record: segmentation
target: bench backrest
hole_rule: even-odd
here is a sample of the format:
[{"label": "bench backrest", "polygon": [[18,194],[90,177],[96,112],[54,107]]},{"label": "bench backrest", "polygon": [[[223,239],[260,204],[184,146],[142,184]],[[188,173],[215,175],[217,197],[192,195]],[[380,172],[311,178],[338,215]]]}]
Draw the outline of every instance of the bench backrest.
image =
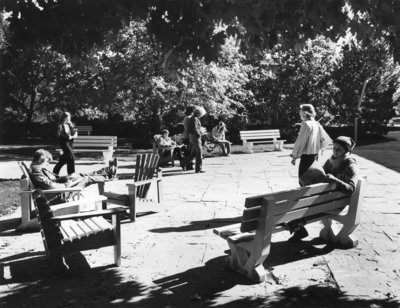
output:
[{"label": "bench backrest", "polygon": [[74,147],[79,148],[101,148],[116,147],[117,145],[117,136],[97,136],[91,135],[93,136],[79,136],[75,139],[74,143]]},{"label": "bench backrest", "polygon": [[244,131],[240,131],[240,139],[243,140],[253,140],[272,139],[276,139],[280,138],[280,133],[279,129],[273,129],[269,130],[258,130]]},{"label": "bench backrest", "polygon": [[[241,232],[250,232],[256,230],[260,221],[265,221],[265,216],[272,212],[273,218],[268,219],[272,224],[276,228],[283,224],[296,219],[305,218],[314,219],[312,218],[324,217],[328,215],[336,215],[342,211],[342,209],[353,202],[359,202],[359,198],[361,186],[365,180],[362,179],[358,181],[355,192],[351,195],[340,192],[331,184],[316,184],[292,190],[278,192],[247,198],[245,204],[245,209],[243,213],[241,228]],[[267,207],[266,211],[262,211],[263,204]]]},{"label": "bench backrest", "polygon": [[92,126],[77,126],[78,132],[79,135],[83,134],[92,135],[90,134],[94,131],[93,130]]},{"label": "bench backrest", "polygon": [[[137,155],[136,159],[135,176],[135,181],[141,181],[153,178],[154,174],[157,172],[157,168],[159,160],[159,155],[152,153],[150,154],[145,154]],[[150,183],[138,187],[136,194],[140,198],[146,198],[150,187]]]},{"label": "bench backrest", "polygon": [[23,178],[28,182],[28,185],[27,190],[34,189],[34,186],[31,180],[29,173],[29,169],[25,162],[23,161],[19,162],[18,163],[18,164],[23,174]]}]

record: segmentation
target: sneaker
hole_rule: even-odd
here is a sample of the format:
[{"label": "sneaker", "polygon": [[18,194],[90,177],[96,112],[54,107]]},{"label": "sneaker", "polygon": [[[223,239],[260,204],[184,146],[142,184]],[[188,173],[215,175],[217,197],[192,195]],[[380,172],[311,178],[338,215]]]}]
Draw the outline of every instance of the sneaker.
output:
[{"label": "sneaker", "polygon": [[113,165],[112,164],[109,168],[109,170],[108,175],[107,175],[109,179],[111,179],[115,178],[117,171],[117,167]]},{"label": "sneaker", "polygon": [[202,170],[198,170],[198,171],[195,172],[197,173],[204,173],[206,172]]}]

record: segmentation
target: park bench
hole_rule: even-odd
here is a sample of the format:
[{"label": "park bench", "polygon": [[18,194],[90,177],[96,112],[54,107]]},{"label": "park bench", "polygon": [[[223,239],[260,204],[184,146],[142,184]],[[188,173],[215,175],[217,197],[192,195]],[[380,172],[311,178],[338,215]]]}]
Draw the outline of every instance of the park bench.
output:
[{"label": "park bench", "polygon": [[[60,262],[63,255],[81,251],[95,249],[108,246],[114,246],[114,262],[118,267],[120,264],[121,252],[120,225],[121,213],[125,212],[125,209],[117,208],[106,210],[91,211],[73,214],[55,216],[51,207],[45,196],[39,188],[34,192],[33,197],[42,237],[47,256],[52,260]],[[101,217],[105,215],[111,215],[112,223]]]},{"label": "park bench", "polygon": [[[230,248],[230,255],[227,259],[231,268],[245,275],[253,280],[262,281],[266,279],[266,274],[263,265],[270,251],[272,233],[288,230],[287,223],[300,218],[307,223],[322,220],[323,228],[320,232],[320,238],[328,242],[332,242],[343,247],[355,247],[359,242],[350,236],[359,222],[363,193],[364,179],[358,181],[354,194],[345,194],[337,190],[335,185],[322,183],[291,190],[251,197],[246,199],[241,224],[237,224],[214,229],[214,233],[227,240]],[[341,230],[335,234],[330,226],[332,218],[342,224]],[[347,206],[347,214],[341,213]]]},{"label": "park bench", "polygon": [[274,150],[279,151],[283,151],[283,145],[285,140],[280,140],[280,133],[279,129],[272,129],[270,130],[258,130],[244,131],[240,131],[240,138],[243,142],[244,152],[249,153],[253,153],[253,143],[274,143]]},{"label": "park bench", "polygon": [[[78,136],[74,141],[74,152],[87,152],[91,153],[96,152],[101,152],[103,155],[103,161],[106,162],[112,160],[114,149],[117,145],[117,136],[98,136],[93,135],[89,136]],[[62,153],[62,149],[60,149],[60,156]]]},{"label": "park bench", "polygon": [[[52,195],[61,194],[64,198],[69,200],[66,207],[58,206],[54,208],[55,213],[65,214],[70,213],[75,213],[80,211],[80,207],[78,205],[78,201],[81,205],[84,202],[94,202],[98,208],[97,202],[101,202],[103,207],[105,207],[106,196],[101,196],[101,194],[104,190],[104,183],[98,183],[99,196],[92,198],[85,198],[85,201],[80,200],[82,188],[78,187],[62,188],[42,190],[43,193]],[[33,209],[33,200],[32,195],[34,190],[37,189],[31,181],[29,169],[25,162],[21,161],[18,164],[23,174],[20,180],[21,198],[21,225],[16,229],[23,231],[32,218],[31,214]]]},{"label": "park bench", "polygon": [[78,135],[91,135],[93,131],[93,130],[92,126],[77,126],[78,131]]}]

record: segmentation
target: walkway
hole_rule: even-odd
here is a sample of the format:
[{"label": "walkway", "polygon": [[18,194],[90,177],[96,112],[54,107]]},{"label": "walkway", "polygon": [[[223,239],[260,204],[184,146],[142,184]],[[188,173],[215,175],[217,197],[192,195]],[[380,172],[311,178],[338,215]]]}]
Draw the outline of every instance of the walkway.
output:
[{"label": "walkway", "polygon": [[[274,234],[271,254],[265,265],[271,269],[274,278],[257,285],[224,267],[224,257],[229,249],[227,243],[213,234],[212,229],[234,222],[232,218],[241,215],[245,197],[297,187],[297,169],[290,164],[289,151],[280,152],[266,152],[249,155],[237,154],[230,157],[215,157],[205,159],[205,174],[184,173],[177,168],[165,170],[163,182],[165,203],[158,208],[138,209],[147,212],[134,223],[127,221],[122,225],[122,265],[118,268],[108,266],[113,260],[112,247],[83,253],[92,270],[84,270],[82,258],[75,261],[81,267],[67,275],[56,275],[51,272],[42,256],[37,253],[44,250],[39,233],[18,234],[11,230],[0,233],[0,259],[7,257],[14,259],[4,273],[5,279],[0,286],[0,304],[10,307],[19,306],[24,303],[32,307],[57,306],[117,306],[124,307],[134,303],[139,307],[205,307],[237,306],[250,307],[316,307],[373,307],[398,307],[400,303],[400,266],[398,260],[400,248],[400,213],[398,189],[400,185],[400,173],[358,156],[362,174],[368,177],[361,222],[355,233],[361,243],[357,248],[348,250],[330,249],[322,245],[311,245],[311,239],[319,235],[319,223],[308,226],[310,235],[302,244],[287,243],[288,233]],[[108,189],[124,191],[126,180],[107,184]],[[94,170],[96,165],[79,165],[78,168]],[[123,161],[122,165],[133,167],[131,162]],[[17,256],[23,257],[23,261],[17,260]],[[130,171],[122,167],[121,172]]]}]

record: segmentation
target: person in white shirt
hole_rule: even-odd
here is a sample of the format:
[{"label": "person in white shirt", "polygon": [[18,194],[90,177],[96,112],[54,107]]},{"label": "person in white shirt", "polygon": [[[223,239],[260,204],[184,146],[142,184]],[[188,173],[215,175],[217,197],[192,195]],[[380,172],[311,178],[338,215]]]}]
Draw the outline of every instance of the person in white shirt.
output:
[{"label": "person in white shirt", "polygon": [[295,143],[291,156],[292,158],[291,164],[295,165],[297,159],[300,159],[299,168],[298,174],[300,178],[309,168],[318,157],[318,153],[320,150],[320,142],[319,137],[320,125],[315,119],[316,113],[314,107],[310,104],[303,104],[305,105],[300,105],[300,109],[299,113],[302,120],[300,131]]}]

